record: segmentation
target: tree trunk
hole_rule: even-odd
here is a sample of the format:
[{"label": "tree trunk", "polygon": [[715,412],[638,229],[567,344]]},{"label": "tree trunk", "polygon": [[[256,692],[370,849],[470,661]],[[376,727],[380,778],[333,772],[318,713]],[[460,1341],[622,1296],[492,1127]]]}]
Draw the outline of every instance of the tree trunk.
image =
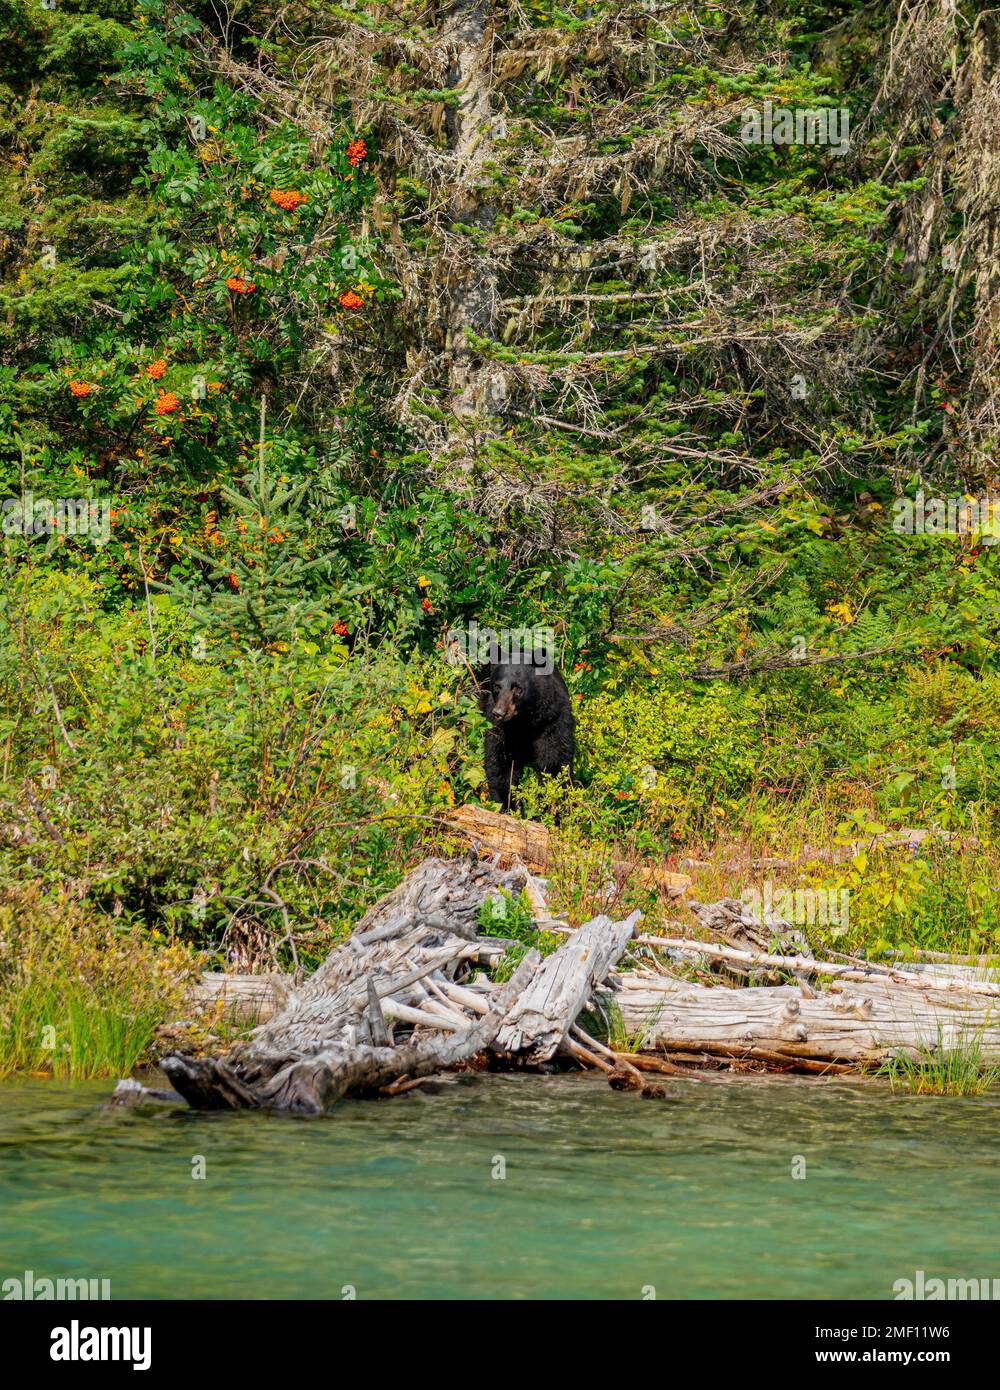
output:
[{"label": "tree trunk", "polygon": [[[490,230],[496,211],[484,194],[489,182],[483,170],[493,150],[493,119],[490,96],[493,34],[489,0],[456,0],[446,33],[455,58],[449,71],[449,86],[460,91],[459,103],[447,111],[446,128],[453,159],[453,173],[448,206],[449,222]],[[450,342],[449,388],[451,409],[457,417],[497,414],[502,408],[506,395],[503,373],[495,364],[484,362],[468,340],[468,332],[487,338],[495,337],[500,302],[494,265],[463,232],[452,230],[447,239],[445,257],[449,311],[448,334]]]},{"label": "tree trunk", "polygon": [[245,1085],[234,1066],[224,1058],[191,1059],[174,1053],[162,1059],[161,1065],[176,1090],[196,1109],[270,1108],[301,1114],[320,1114],[348,1092],[373,1092],[402,1077],[419,1078],[468,1060],[493,1042],[506,1014],[507,1008],[531,979],[541,957],[534,951],[528,953],[510,980],[497,992],[489,1012],[478,1022],[449,1036],[438,1034],[406,1047],[352,1047],[333,1043],[304,1058],[292,1057],[268,1076],[263,1085]]},{"label": "tree trunk", "polygon": [[510,1010],[497,1037],[497,1047],[501,1050],[520,1053],[532,1061],[546,1060],[554,1054],[596,986],[620,960],[632,936],[640,914],[635,911],[625,922],[615,923],[608,917],[600,916],[575,931],[561,949],[547,959]]},{"label": "tree trunk", "polygon": [[615,992],[608,997],[619,1007],[625,1031],[642,1035],[643,1049],[677,1052],[722,1051],[734,1055],[764,1051],[784,1058],[874,1065],[901,1051],[918,1060],[923,1052],[941,1045],[946,1051],[980,1046],[983,1061],[1000,1061],[1000,1025],[995,994],[900,986],[887,978],[833,985],[824,991],[803,990],[800,986],[729,988],[702,986],[659,975],[642,972],[617,976]]}]

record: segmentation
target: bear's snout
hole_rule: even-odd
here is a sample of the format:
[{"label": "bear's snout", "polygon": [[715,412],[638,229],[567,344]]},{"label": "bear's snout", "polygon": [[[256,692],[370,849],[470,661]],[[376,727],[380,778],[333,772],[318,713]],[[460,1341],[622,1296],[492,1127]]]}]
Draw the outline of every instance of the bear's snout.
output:
[{"label": "bear's snout", "polygon": [[498,724],[507,722],[516,715],[517,709],[513,698],[508,693],[502,693],[497,699],[493,706],[490,716],[493,723]]}]

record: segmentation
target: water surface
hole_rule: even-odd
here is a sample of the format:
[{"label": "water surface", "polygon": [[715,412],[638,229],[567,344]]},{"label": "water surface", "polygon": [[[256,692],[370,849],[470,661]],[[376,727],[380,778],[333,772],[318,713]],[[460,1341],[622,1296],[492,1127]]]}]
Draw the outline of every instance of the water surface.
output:
[{"label": "water surface", "polygon": [[147,1298],[341,1298],[349,1288],[360,1298],[642,1297],[651,1287],[659,1298],[888,1298],[899,1277],[1000,1277],[1000,1173],[996,1162],[1000,1098],[911,1097],[869,1082],[742,1077],[676,1083],[677,1100],[653,1101],[616,1093],[594,1076],[456,1076],[390,1101],[346,1101],[318,1121],[253,1114],[194,1114],[181,1105],[128,1112],[106,1108],[110,1083],[11,1082],[0,1085],[0,1276],[108,1278],[113,1296]]}]

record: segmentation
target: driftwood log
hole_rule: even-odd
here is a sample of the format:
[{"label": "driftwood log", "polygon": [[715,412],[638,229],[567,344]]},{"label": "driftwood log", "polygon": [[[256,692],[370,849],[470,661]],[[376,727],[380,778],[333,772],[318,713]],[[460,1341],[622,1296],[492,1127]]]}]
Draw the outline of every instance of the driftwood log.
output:
[{"label": "driftwood log", "polygon": [[175,1090],[197,1109],[271,1108],[314,1115],[348,1094],[373,1094],[465,1062],[481,1053],[520,1054],[535,1061],[551,1056],[560,1046],[592,992],[623,955],[640,914],[620,924],[602,915],[579,929],[542,965],[538,951],[528,950],[508,982],[472,977],[473,966],[490,964],[505,954],[508,942],[479,933],[478,920],[483,901],[499,890],[519,893],[527,876],[524,868],[503,871],[475,859],[460,861],[427,859],[367,913],[353,934],[333,951],[311,977],[297,987],[282,986],[284,1004],[245,1041],[222,1055],[196,1058],[173,1052],[160,1061]]},{"label": "driftwood log", "polygon": [[903,1052],[918,1061],[923,1053],[940,1045],[947,1051],[975,1044],[985,1061],[1000,1061],[1000,1003],[992,985],[979,992],[964,982],[901,984],[888,973],[858,982],[839,981],[820,991],[801,985],[737,988],[706,986],[643,970],[614,976],[614,991],[606,997],[617,1005],[626,1032],[640,1036],[646,1050],[754,1057],[775,1061],[805,1060],[868,1066]]},{"label": "driftwood log", "polygon": [[720,944],[676,938],[637,937],[637,944],[649,946],[666,953],[673,959],[718,960],[752,969],[763,967],[773,973],[791,973],[799,979],[811,976],[839,978],[842,982],[878,983],[912,987],[918,989],[991,996],[1000,1000],[1000,981],[989,967],[954,964],[929,964],[885,965],[850,957],[837,962],[822,960],[810,954],[787,955],[774,950],[767,953]]},{"label": "driftwood log", "polygon": [[495,995],[489,1012],[476,1023],[444,1035],[436,1033],[425,1040],[400,1047],[329,1043],[303,1056],[271,1054],[256,1049],[237,1058],[192,1059],[173,1053],[160,1063],[175,1089],[196,1109],[270,1108],[304,1114],[319,1114],[348,1092],[372,1093],[401,1078],[419,1078],[466,1061],[493,1043],[508,1008],[535,973],[540,956],[531,950],[511,978]]},{"label": "driftwood log", "polygon": [[606,916],[597,917],[573,933],[562,948],[547,959],[510,1009],[498,1034],[497,1046],[504,1051],[523,1054],[530,1061],[548,1060],[555,1053],[597,985],[605,979],[611,967],[621,960],[640,915],[637,911],[624,922],[616,923]]}]

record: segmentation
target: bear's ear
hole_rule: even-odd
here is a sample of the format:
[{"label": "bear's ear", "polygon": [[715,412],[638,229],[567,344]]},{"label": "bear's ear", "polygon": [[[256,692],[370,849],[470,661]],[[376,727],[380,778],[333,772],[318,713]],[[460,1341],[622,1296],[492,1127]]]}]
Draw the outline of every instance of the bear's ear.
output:
[{"label": "bear's ear", "polygon": [[492,703],[492,666],[488,664],[480,667],[476,675],[476,692],[481,712],[488,713]]}]

